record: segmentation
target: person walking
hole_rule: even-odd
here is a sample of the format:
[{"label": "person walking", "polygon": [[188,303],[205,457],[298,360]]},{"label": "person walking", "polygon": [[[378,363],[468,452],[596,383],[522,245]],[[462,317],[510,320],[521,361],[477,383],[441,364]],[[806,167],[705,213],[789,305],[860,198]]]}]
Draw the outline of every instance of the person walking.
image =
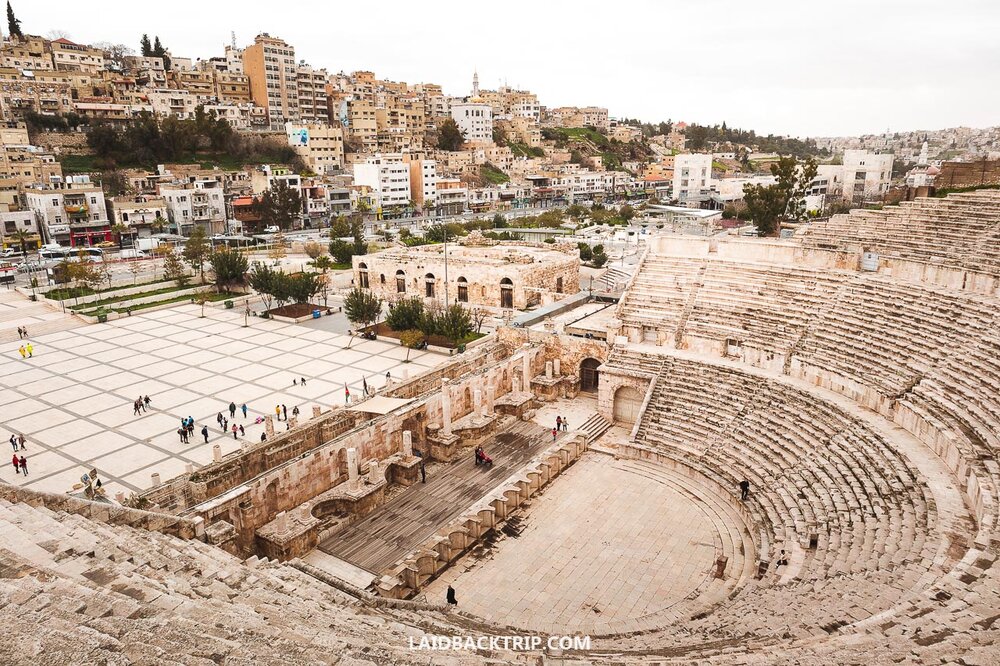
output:
[{"label": "person walking", "polygon": [[137,398],[136,402],[143,412],[146,412],[146,405],[144,401],[142,396],[139,396],[139,398]]},{"label": "person walking", "polygon": [[186,429],[182,428],[178,428],[177,433],[178,434],[180,443],[186,443],[186,436],[187,434]]},{"label": "person walking", "polygon": [[147,395],[145,395],[143,399],[143,404],[144,402],[145,407],[149,407],[151,403],[151,398]]},{"label": "person walking", "polygon": [[306,386],[306,379],[303,377],[300,378],[300,383],[302,386]]},{"label": "person walking", "polygon": [[137,399],[133,404],[133,415],[140,415],[140,403]]},{"label": "person walking", "polygon": [[426,472],[424,462],[422,458],[420,464],[421,481],[422,483],[426,483]]},{"label": "person walking", "polygon": [[563,430],[567,432],[568,432],[568,423],[567,419],[564,417],[562,418]]},{"label": "person walking", "polygon": [[345,405],[349,405],[350,403],[350,392],[348,387],[345,383]]},{"label": "person walking", "polygon": [[745,478],[739,482],[739,486],[741,495],[741,500],[744,501],[747,499],[750,488],[749,482]]},{"label": "person walking", "polygon": [[241,437],[244,436],[245,436],[245,430],[243,424],[239,425],[239,432]]},{"label": "person walking", "polygon": [[552,430],[552,441],[555,442],[557,438],[557,430],[558,429],[554,428]]},{"label": "person walking", "polygon": [[22,327],[19,326],[17,329],[17,334],[18,332],[19,339],[23,339],[23,331]]},{"label": "person walking", "polygon": [[237,435],[238,429],[237,425],[234,423],[232,426],[232,432],[234,440],[236,440],[237,439]]},{"label": "person walking", "polygon": [[284,419],[287,423],[288,420],[288,415],[287,406],[283,404],[281,406],[284,418]]},{"label": "person walking", "polygon": [[452,605],[457,606],[457,602],[456,593],[454,589],[451,585],[448,585],[446,593],[446,600],[448,604]]},{"label": "person walking", "polygon": [[204,439],[205,444],[207,444],[209,440],[209,432],[207,426],[208,425],[203,425],[201,432],[202,435]]},{"label": "person walking", "polygon": [[16,435],[11,434],[9,441],[12,446],[13,451],[16,452],[18,449],[17,442],[15,436]]},{"label": "person walking", "polygon": [[222,413],[220,412],[218,413],[217,414],[217,422],[220,427],[221,427],[223,419]]},{"label": "person walking", "polygon": [[24,338],[27,339],[29,338],[29,334],[28,334],[26,326],[21,328],[23,329],[22,330]]},{"label": "person walking", "polygon": [[27,461],[23,454],[20,458],[20,467],[24,476],[28,476]]},{"label": "person walking", "polygon": [[26,450],[26,445],[25,447],[26,440],[25,435],[24,437],[23,433],[19,433],[18,437],[18,441],[20,446],[20,450]]},{"label": "person walking", "polygon": [[560,416],[557,416],[556,421],[556,429],[561,431],[562,427],[562,420]]},{"label": "person walking", "polygon": [[276,404],[275,408],[276,420],[279,421],[281,420],[281,406]]},{"label": "person walking", "polygon": [[19,470],[19,460],[17,455],[16,452],[13,456],[12,461],[15,471],[15,473],[20,473]]},{"label": "person walking", "polygon": [[33,346],[31,342],[29,341],[26,346],[26,350],[29,358],[33,357]]},{"label": "person walking", "polygon": [[19,348],[19,352],[21,355],[23,360],[27,358],[26,349],[24,345],[22,344]]},{"label": "person walking", "polygon": [[227,418],[223,417],[222,428],[223,433],[225,433],[229,428],[229,422]]},{"label": "person walking", "polygon": [[229,403],[229,409],[230,417],[231,419],[235,418],[236,406],[234,402]]},{"label": "person walking", "polygon": [[248,411],[248,407],[244,402],[241,406],[243,417],[245,420],[247,417]]}]

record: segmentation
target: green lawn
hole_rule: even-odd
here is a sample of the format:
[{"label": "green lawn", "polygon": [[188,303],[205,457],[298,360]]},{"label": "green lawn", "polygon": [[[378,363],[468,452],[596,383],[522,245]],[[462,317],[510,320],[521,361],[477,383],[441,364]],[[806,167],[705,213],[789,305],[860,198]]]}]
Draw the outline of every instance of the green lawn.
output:
[{"label": "green lawn", "polygon": [[129,295],[122,295],[114,296],[96,301],[83,304],[74,305],[70,307],[75,310],[89,309],[112,303],[158,295],[175,291],[191,288],[198,285],[189,285],[181,286],[174,285],[157,289]]},{"label": "green lawn", "polygon": [[487,163],[480,166],[480,174],[488,183],[496,185],[509,182],[510,178],[503,171],[491,164]]},{"label": "green lawn", "polygon": [[[186,295],[164,300],[147,303],[145,304],[119,308],[114,308],[110,310],[114,312],[123,313],[130,311],[134,312],[145,309],[169,304],[173,304],[187,302],[194,302],[194,296]],[[216,302],[241,296],[241,294],[228,292],[216,293],[204,293],[208,302]],[[104,312],[108,311],[104,308],[97,308],[80,314],[90,316],[97,316],[100,312]]]},{"label": "green lawn", "polygon": [[69,174],[89,173],[93,172],[100,171],[95,165],[96,156],[91,154],[77,155],[67,155],[58,156],[58,160],[64,173]]}]

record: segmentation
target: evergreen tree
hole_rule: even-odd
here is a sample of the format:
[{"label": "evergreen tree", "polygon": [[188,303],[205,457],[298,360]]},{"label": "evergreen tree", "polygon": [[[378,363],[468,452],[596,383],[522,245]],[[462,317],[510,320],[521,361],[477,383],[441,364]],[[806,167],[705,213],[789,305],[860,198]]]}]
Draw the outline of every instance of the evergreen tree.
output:
[{"label": "evergreen tree", "polygon": [[15,16],[11,4],[8,0],[7,5],[8,33],[10,37],[24,38],[20,27],[21,23]]},{"label": "evergreen tree", "polygon": [[170,66],[171,62],[169,57],[167,54],[167,49],[162,45],[158,36],[155,36],[153,46],[151,52],[152,56],[161,58],[163,61],[165,71],[170,71]]},{"label": "evergreen tree", "polygon": [[144,57],[150,57],[153,55],[152,46],[148,34],[144,33],[141,38],[140,47],[141,55]]}]

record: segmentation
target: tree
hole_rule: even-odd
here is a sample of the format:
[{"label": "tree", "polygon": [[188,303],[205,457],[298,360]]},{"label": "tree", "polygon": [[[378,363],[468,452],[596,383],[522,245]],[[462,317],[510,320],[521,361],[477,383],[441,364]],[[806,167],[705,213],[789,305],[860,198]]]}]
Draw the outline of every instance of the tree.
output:
[{"label": "tree", "polygon": [[474,325],[476,333],[480,333],[483,325],[490,314],[488,310],[480,307],[476,307],[471,310],[471,318]]},{"label": "tree", "polygon": [[796,221],[802,219],[805,207],[804,200],[805,194],[817,174],[817,165],[811,157],[800,164],[794,156],[784,156],[770,166],[771,173],[776,177],[777,182],[771,185],[750,184],[744,187],[744,199],[749,217],[763,236],[777,236],[780,230],[780,221],[785,220]]},{"label": "tree", "polygon": [[180,256],[175,252],[172,251],[164,256],[164,276],[168,279],[176,280],[177,285],[181,287],[185,285],[187,281],[187,277]]},{"label": "tree", "polygon": [[170,71],[171,67],[171,60],[167,53],[167,49],[163,47],[158,36],[155,36],[151,52],[151,56],[162,58],[165,71]]},{"label": "tree", "polygon": [[211,249],[204,227],[196,226],[187,241],[183,250],[183,256],[185,260],[194,270],[199,271],[202,283],[205,283],[204,271],[206,260],[208,259]]},{"label": "tree", "polygon": [[216,277],[216,285],[219,292],[223,292],[223,287],[228,287],[232,285],[243,285],[245,281],[245,275],[248,269],[248,259],[240,250],[223,246],[216,251],[212,253],[209,259]]},{"label": "tree", "polygon": [[420,327],[421,320],[424,315],[424,304],[422,300],[416,297],[408,297],[398,301],[389,305],[389,311],[384,322],[395,331],[404,331],[410,329],[416,329]]},{"label": "tree", "polygon": [[140,45],[140,52],[142,57],[150,57],[153,55],[152,46],[148,34],[144,33],[141,38]]},{"label": "tree", "polygon": [[268,252],[268,257],[276,261],[284,258],[287,254],[285,244],[285,235],[280,231],[273,236],[271,246]]},{"label": "tree", "polygon": [[407,349],[406,357],[403,362],[408,364],[410,350],[419,348],[422,344],[424,340],[424,334],[419,330],[413,329],[403,331],[400,335],[400,341]]},{"label": "tree", "polygon": [[132,232],[131,228],[129,226],[119,223],[115,223],[110,229],[118,244],[120,251],[123,250],[124,244],[124,239],[125,235],[131,236]]},{"label": "tree", "polygon": [[321,270],[325,274],[334,264],[333,259],[328,255],[323,255],[318,257],[311,262],[314,267]]},{"label": "tree", "polygon": [[262,221],[266,224],[278,226],[282,230],[289,229],[302,211],[302,198],[298,190],[290,186],[283,180],[278,180],[261,196],[260,209]]},{"label": "tree", "polygon": [[[331,276],[326,273],[325,270],[317,276],[318,292],[322,295],[324,307],[328,307],[328,298],[332,285]],[[322,257],[328,260],[329,260],[329,257]]]},{"label": "tree", "polygon": [[493,130],[493,140],[496,145],[502,147],[507,145],[508,141],[508,137],[507,133],[504,128],[498,125],[494,125]]},{"label": "tree", "polygon": [[270,311],[272,302],[275,284],[278,278],[279,273],[267,265],[259,263],[255,263],[253,268],[248,276],[247,281],[250,287],[260,295],[265,306],[265,311]]},{"label": "tree", "polygon": [[109,42],[99,42],[92,45],[103,51],[105,63],[105,69],[112,71],[123,72],[126,68],[125,58],[134,55],[134,50],[124,44],[117,44]]},{"label": "tree", "polygon": [[319,278],[319,274],[307,272],[302,272],[288,277],[288,291],[291,299],[298,303],[307,303],[319,292],[321,287]]},{"label": "tree", "polygon": [[304,252],[314,261],[319,258],[323,251],[322,245],[314,241],[310,241],[304,244]]},{"label": "tree", "polygon": [[579,242],[578,246],[580,254],[580,259],[583,261],[590,261],[593,256],[593,252],[591,248],[587,243],[583,242]]},{"label": "tree", "polygon": [[16,37],[23,40],[23,34],[21,30],[21,22],[16,18],[10,2],[8,0],[7,5],[8,36],[12,37]]},{"label": "tree", "polygon": [[383,301],[369,290],[361,289],[356,287],[346,296],[344,304],[344,311],[349,321],[356,326],[366,327],[376,322],[381,314]]},{"label": "tree", "polygon": [[636,216],[636,210],[630,205],[626,204],[621,206],[618,212],[618,216],[627,224]]},{"label": "tree", "polygon": [[129,264],[129,269],[133,276],[133,284],[136,285],[138,277],[141,271],[141,266],[139,261],[130,261]]},{"label": "tree", "polygon": [[592,249],[591,265],[596,268],[600,268],[608,262],[608,258],[602,245],[597,245]]},{"label": "tree", "polygon": [[275,273],[272,289],[272,294],[279,310],[292,298],[291,287],[291,283],[288,275],[281,271]]},{"label": "tree", "polygon": [[18,242],[22,254],[26,259],[27,255],[27,242],[29,238],[29,234],[23,229],[16,229],[13,234],[14,239]]},{"label": "tree", "polygon": [[349,264],[354,254],[354,248],[352,243],[339,239],[331,240],[328,248],[331,255],[337,264]]},{"label": "tree", "polygon": [[465,140],[464,134],[453,119],[447,118],[438,126],[438,138],[437,147],[441,150],[450,151],[454,152],[460,150]]},{"label": "tree", "polygon": [[455,345],[471,333],[473,328],[473,324],[472,319],[469,313],[464,307],[457,303],[453,303],[440,314],[437,318],[436,329],[439,334],[445,337]]}]

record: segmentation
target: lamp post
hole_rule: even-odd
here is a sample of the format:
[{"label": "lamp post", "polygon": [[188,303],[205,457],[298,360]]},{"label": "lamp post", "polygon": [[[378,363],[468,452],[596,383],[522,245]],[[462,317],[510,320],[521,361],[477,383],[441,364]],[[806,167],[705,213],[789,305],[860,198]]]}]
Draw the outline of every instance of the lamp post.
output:
[{"label": "lamp post", "polygon": [[444,234],[444,277],[445,283],[444,287],[445,303],[445,309],[447,310],[448,306],[449,296],[448,271],[448,229],[445,223],[442,227]]}]

